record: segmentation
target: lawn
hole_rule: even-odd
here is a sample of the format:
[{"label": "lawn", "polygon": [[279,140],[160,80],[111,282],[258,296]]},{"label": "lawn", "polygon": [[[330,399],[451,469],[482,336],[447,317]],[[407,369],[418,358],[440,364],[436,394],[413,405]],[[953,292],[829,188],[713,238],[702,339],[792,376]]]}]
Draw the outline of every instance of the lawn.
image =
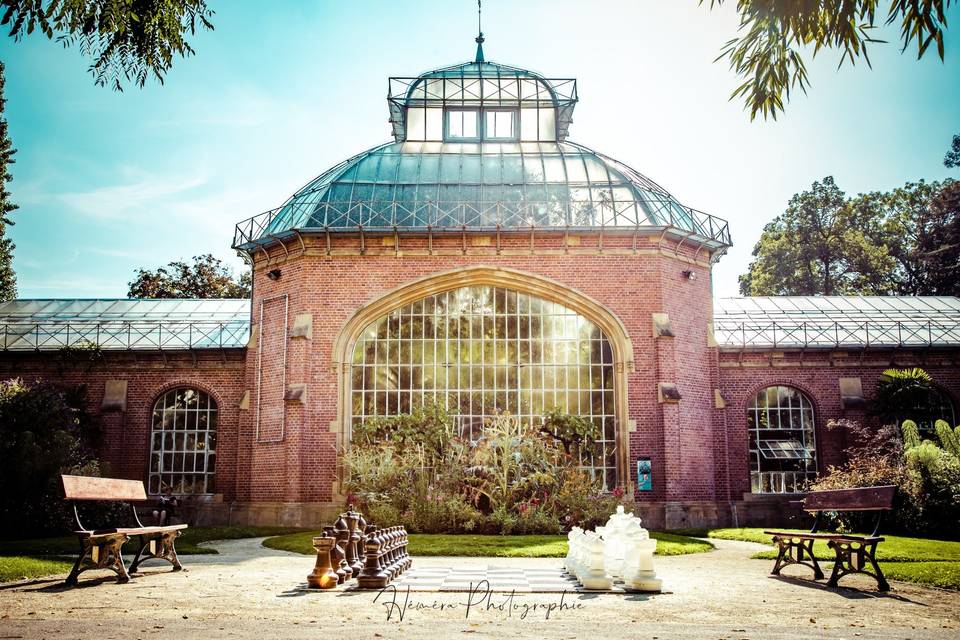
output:
[{"label": "lawn", "polygon": [[[547,557],[564,557],[567,552],[567,536],[545,535],[516,535],[512,536],[486,535],[410,534],[408,552],[415,556],[440,556]],[[651,532],[651,536],[658,540],[657,555],[679,555],[709,551],[714,547],[708,542],[670,533]],[[266,539],[264,545],[271,548],[309,555],[315,554],[311,539],[320,532],[302,532]]]},{"label": "lawn", "polygon": [[[70,570],[80,548],[76,535],[47,538],[12,540],[0,540],[0,582],[66,573]],[[298,528],[284,527],[219,526],[215,527],[191,527],[183,531],[177,542],[177,551],[179,555],[217,554],[216,550],[206,547],[199,547],[199,543],[214,540],[273,536],[287,534],[303,530]],[[132,539],[123,546],[124,555],[132,556],[137,550],[137,539]]]},{"label": "lawn", "polygon": [[[881,534],[886,539],[877,546],[877,558],[885,575],[889,578],[944,588],[960,590],[960,542],[907,537]],[[771,537],[763,533],[763,528],[720,528],[714,529],[683,530],[683,534],[719,539],[755,542],[772,546]],[[814,543],[814,554],[818,560],[832,561],[835,555],[822,540]],[[777,550],[771,549],[753,554],[753,558],[771,560],[777,557]],[[801,531],[791,529],[785,531]]]}]

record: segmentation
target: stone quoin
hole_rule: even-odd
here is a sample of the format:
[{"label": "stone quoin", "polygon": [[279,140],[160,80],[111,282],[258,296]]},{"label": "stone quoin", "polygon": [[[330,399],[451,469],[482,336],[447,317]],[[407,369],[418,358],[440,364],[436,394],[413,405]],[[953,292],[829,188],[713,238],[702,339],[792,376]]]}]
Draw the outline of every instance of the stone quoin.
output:
[{"label": "stone quoin", "polygon": [[[86,384],[92,409],[102,414],[105,434],[101,458],[112,476],[145,481],[151,495],[170,484],[194,510],[194,523],[319,525],[344,508],[337,460],[355,424],[369,417],[404,413],[430,397],[446,404],[462,434],[475,435],[486,418],[503,411],[531,421],[554,407],[595,421],[604,452],[584,465],[610,488],[623,487],[648,528],[760,524],[789,516],[788,502],[812,477],[843,460],[844,433],[824,428],[829,419],[871,420],[870,401],[879,375],[889,367],[922,367],[932,375],[940,398],[922,419],[956,422],[960,387],[960,301],[956,298],[713,298],[711,269],[732,243],[726,222],[683,205],[664,189],[625,164],[567,139],[578,97],[576,82],[486,61],[480,46],[474,61],[407,78],[391,78],[388,99],[393,141],[354,156],[317,177],[278,208],[237,224],[234,245],[254,271],[251,300],[17,300],[0,305],[2,376]],[[638,488],[638,461],[649,461],[650,490]]]}]

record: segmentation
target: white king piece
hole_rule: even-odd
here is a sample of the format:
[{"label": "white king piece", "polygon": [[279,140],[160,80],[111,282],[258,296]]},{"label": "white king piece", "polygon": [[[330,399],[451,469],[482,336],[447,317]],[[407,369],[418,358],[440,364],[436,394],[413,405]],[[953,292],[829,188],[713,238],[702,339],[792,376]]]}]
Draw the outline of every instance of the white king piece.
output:
[{"label": "white king piece", "polygon": [[641,525],[641,519],[630,513],[625,513],[623,506],[618,506],[616,512],[612,514],[605,526],[597,527],[596,531],[585,531],[575,526],[568,535],[569,549],[564,565],[569,574],[573,574],[586,589],[608,590],[615,584],[621,584],[625,591],[661,592],[663,582],[656,577],[653,565],[653,557],[657,543]]}]

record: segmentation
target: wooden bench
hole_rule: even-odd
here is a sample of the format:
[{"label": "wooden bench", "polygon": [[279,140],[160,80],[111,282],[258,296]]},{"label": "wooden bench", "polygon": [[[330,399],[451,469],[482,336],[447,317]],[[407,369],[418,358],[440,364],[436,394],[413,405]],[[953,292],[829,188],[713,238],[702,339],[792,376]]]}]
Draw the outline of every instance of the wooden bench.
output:
[{"label": "wooden bench", "polygon": [[[885,539],[878,536],[883,513],[892,509],[896,486],[873,487],[818,491],[808,493],[802,502],[802,510],[817,513],[814,525],[809,533],[774,531],[764,531],[771,535],[779,550],[772,574],[779,575],[782,568],[792,564],[801,564],[813,569],[815,579],[822,579],[824,575],[813,553],[813,542],[824,539],[835,554],[834,568],[827,585],[836,587],[840,578],[851,573],[862,573],[875,577],[880,591],[889,591],[889,586],[876,560],[875,553],[877,545]],[[818,532],[823,511],[875,511],[877,515],[872,535],[863,536]],[[868,562],[873,572],[866,569]]]},{"label": "wooden bench", "polygon": [[[141,562],[154,558],[166,560],[172,564],[174,572],[183,569],[177,557],[174,541],[188,525],[144,526],[139,520],[133,502],[145,501],[147,498],[142,481],[66,475],[61,476],[65,499],[72,503],[78,529],[74,532],[80,541],[81,551],[65,584],[76,585],[80,573],[89,569],[111,569],[117,574],[119,583],[129,582],[129,574],[134,573]],[[88,530],[82,525],[76,503],[82,501],[131,502],[134,526]],[[134,535],[139,536],[139,549],[128,571],[124,566],[120,548]]]}]

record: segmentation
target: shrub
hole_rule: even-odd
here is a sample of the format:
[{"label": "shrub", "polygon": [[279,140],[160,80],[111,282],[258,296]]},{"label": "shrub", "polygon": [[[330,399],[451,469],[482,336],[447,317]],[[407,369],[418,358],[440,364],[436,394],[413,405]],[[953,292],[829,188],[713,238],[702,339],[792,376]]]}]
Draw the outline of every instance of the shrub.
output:
[{"label": "shrub", "polygon": [[902,424],[901,428],[904,445],[905,448],[908,448],[917,446],[921,443],[918,426],[913,420],[905,420]]},{"label": "shrub", "polygon": [[[0,521],[5,522],[1,535],[10,536],[36,535],[61,531],[71,525],[72,516],[62,498],[59,474],[100,475],[100,466],[92,456],[99,437],[99,428],[86,409],[86,389],[82,387],[60,387],[46,382],[24,383],[20,378],[0,382],[0,506]],[[95,515],[91,509],[89,521],[94,522]]]},{"label": "shrub", "polygon": [[907,418],[920,416],[928,410],[931,394],[933,389],[931,376],[921,368],[910,368],[908,369],[887,369],[881,375],[877,384],[873,410],[885,423],[897,424]]},{"label": "shrub", "polygon": [[615,508],[622,491],[615,495],[604,492],[599,483],[577,465],[580,455],[595,441],[594,425],[589,421],[555,412],[548,414],[543,425],[535,426],[504,414],[486,422],[477,441],[472,443],[456,435],[451,417],[440,407],[426,405],[409,415],[375,419],[358,428],[350,450],[344,452],[345,484],[352,500],[369,515],[369,521],[385,526],[401,522],[412,532],[431,533],[477,532],[488,533],[556,534],[574,525],[589,526],[604,522]]},{"label": "shrub", "polygon": [[[944,450],[952,455],[956,457],[960,457],[960,437],[951,428],[947,422],[941,419],[935,422],[935,432]],[[957,430],[960,431],[960,426]]]},{"label": "shrub", "polygon": [[[848,461],[840,467],[830,467],[827,473],[816,481],[811,488],[815,490],[884,485],[895,485],[897,489],[893,510],[885,520],[884,530],[897,533],[956,539],[960,537],[956,524],[960,519],[960,459],[928,440],[920,441],[915,424],[907,420],[901,427],[904,436],[902,444],[895,428],[888,426],[872,431],[852,421],[835,421],[828,424],[828,428],[845,428],[851,432],[856,445],[847,450]],[[846,531],[866,531],[873,517],[846,511],[835,516],[838,526]]]}]

